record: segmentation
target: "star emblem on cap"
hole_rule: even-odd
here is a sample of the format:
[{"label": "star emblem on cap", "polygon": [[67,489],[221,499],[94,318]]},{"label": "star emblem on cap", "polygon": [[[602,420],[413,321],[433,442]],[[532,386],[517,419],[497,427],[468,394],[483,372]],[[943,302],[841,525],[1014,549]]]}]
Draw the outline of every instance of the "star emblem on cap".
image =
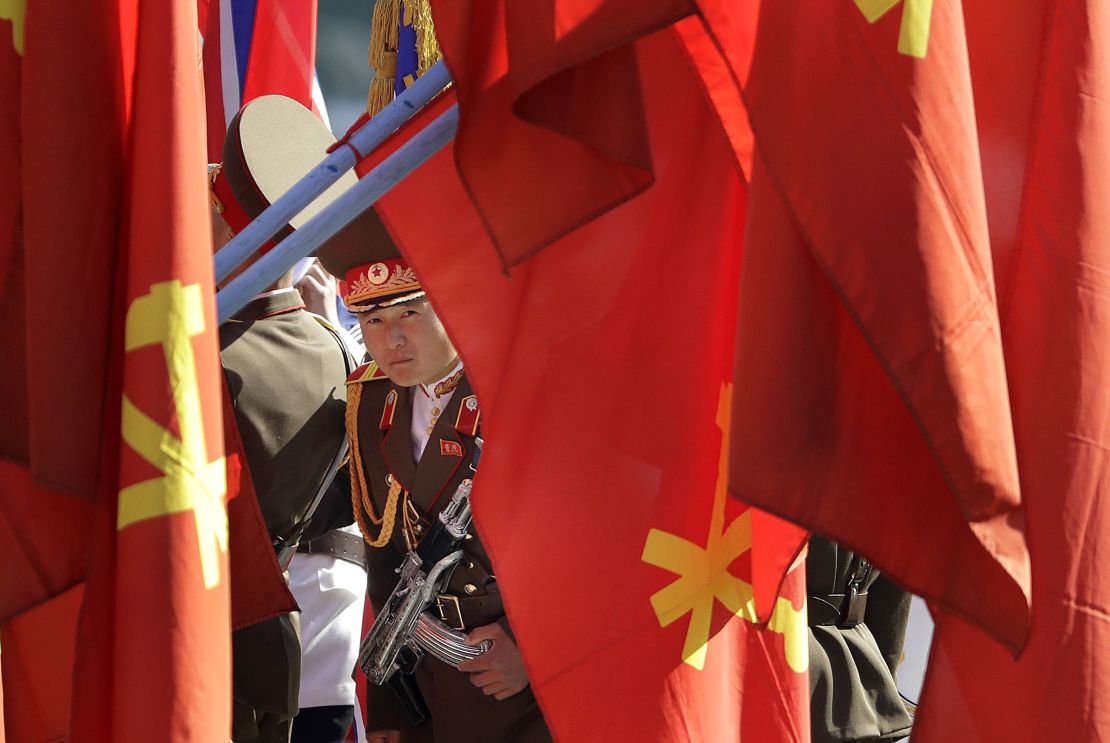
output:
[{"label": "star emblem on cap", "polygon": [[389,273],[387,266],[382,263],[376,263],[371,266],[367,273],[370,283],[376,286],[384,283],[388,279]]}]

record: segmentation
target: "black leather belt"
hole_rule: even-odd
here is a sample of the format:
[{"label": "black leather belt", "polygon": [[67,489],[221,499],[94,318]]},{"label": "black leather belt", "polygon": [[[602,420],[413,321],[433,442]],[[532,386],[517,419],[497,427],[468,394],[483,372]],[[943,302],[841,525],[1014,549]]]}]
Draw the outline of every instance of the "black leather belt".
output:
[{"label": "black leather belt", "polygon": [[459,631],[463,631],[490,624],[504,616],[503,602],[496,584],[492,583],[485,586],[487,593],[479,596],[458,596],[451,594],[438,594],[431,610],[448,626]]},{"label": "black leather belt", "polygon": [[872,572],[872,566],[868,561],[857,555],[853,559],[848,572],[848,582],[844,593],[810,594],[807,599],[808,626],[836,626],[840,628],[851,628],[863,622],[865,617],[867,598],[867,591],[865,587]]},{"label": "black leather belt", "polygon": [[297,553],[318,554],[329,555],[367,569],[367,561],[365,553],[365,543],[361,535],[355,535],[334,529],[310,541],[302,543],[297,548]]}]

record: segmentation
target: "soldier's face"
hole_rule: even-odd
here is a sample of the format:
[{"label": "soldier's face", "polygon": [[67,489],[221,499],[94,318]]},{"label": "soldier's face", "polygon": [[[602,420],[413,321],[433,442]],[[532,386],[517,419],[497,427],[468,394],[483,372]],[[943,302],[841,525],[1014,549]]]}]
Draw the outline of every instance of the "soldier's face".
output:
[{"label": "soldier's face", "polygon": [[366,348],[382,370],[392,381],[401,386],[410,386],[435,382],[451,371],[458,359],[458,354],[451,343],[441,322],[426,299],[416,300],[358,315]]}]

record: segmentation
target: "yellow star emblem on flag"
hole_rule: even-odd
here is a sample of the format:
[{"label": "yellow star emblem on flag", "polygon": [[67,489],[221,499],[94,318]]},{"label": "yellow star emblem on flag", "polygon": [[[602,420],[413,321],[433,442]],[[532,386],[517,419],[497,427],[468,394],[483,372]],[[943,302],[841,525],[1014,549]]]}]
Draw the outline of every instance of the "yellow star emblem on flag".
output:
[{"label": "yellow star emblem on flag", "polygon": [[[651,596],[651,603],[660,625],[666,627],[689,614],[690,618],[682,654],[683,661],[699,670],[704,668],[710,636],[711,622],[715,602],[719,602],[735,615],[753,624],[757,623],[752,585],[736,577],[727,569],[735,559],[751,548],[751,509],[747,510],[725,527],[725,506],[727,497],[730,419],[732,394],[731,385],[724,385],[719,402],[716,421],[723,435],[719,459],[718,474],[707,542],[702,546],[677,535],[658,529],[650,529],[642,555],[642,561],[676,574],[678,578]],[[788,600],[779,596],[767,628],[784,636],[787,663],[794,672],[804,672],[808,666],[808,639],[805,607],[796,611]]]},{"label": "yellow star emblem on flag", "polygon": [[22,56],[24,47],[24,30],[26,11],[26,0],[0,0],[0,20],[9,20],[12,24],[12,45],[17,54]]},{"label": "yellow star emblem on flag", "polygon": [[926,55],[928,43],[934,0],[855,0],[856,4],[869,23],[874,23],[900,3],[904,3],[898,42],[898,51],[904,55],[922,58]]}]

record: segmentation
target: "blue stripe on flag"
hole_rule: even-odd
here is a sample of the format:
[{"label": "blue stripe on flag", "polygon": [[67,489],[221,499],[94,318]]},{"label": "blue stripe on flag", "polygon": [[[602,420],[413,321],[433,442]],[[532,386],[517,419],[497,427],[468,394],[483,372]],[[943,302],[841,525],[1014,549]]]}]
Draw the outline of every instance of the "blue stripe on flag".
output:
[{"label": "blue stripe on flag", "polygon": [[405,80],[406,76],[411,76],[409,82],[415,80],[418,67],[418,60],[416,46],[416,34],[413,25],[404,25],[405,8],[402,1],[401,12],[401,22],[399,27],[398,42],[397,70],[395,82],[395,94],[399,95],[408,85]]},{"label": "blue stripe on flag", "polygon": [[240,95],[245,85],[245,79],[247,71],[256,12],[257,0],[232,0],[232,22],[236,53],[236,58]]}]

